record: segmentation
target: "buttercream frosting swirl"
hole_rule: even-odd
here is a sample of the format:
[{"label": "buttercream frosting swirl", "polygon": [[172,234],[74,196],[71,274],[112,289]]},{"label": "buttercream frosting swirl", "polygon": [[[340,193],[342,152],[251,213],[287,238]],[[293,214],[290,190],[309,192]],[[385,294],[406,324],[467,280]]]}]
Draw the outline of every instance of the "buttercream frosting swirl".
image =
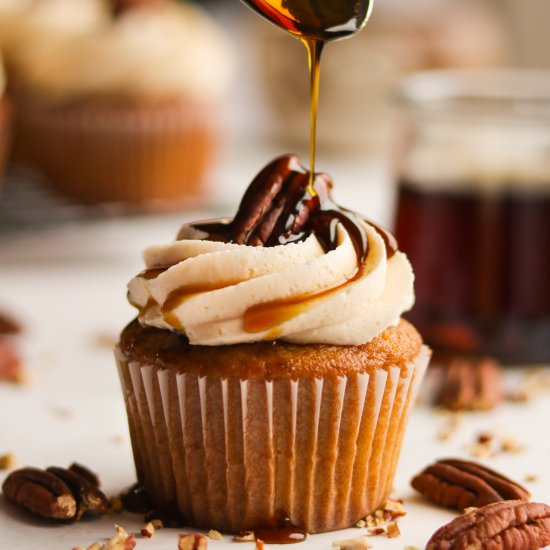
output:
[{"label": "buttercream frosting swirl", "polygon": [[[346,224],[336,220],[334,247],[329,250],[314,232],[294,242],[263,247],[209,239],[210,235],[202,229],[209,224],[184,225],[175,242],[147,248],[144,254],[146,269],[129,283],[129,301],[139,309],[139,320],[144,325],[175,330],[187,336],[191,344],[214,346],[275,339],[302,344],[322,343],[340,345],[357,345],[366,343],[399,321],[400,316],[412,306],[414,298],[412,269],[405,255],[389,248],[381,230],[363,219],[356,217],[366,238],[366,255],[359,263],[354,238]],[[230,227],[231,219],[220,223]]]}]

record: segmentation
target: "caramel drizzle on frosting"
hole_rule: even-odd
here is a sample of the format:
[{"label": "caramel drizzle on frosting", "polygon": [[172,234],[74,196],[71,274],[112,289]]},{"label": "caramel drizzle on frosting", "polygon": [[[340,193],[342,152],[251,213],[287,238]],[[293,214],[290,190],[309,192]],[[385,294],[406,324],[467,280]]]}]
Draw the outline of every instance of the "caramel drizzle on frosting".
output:
[{"label": "caramel drizzle on frosting", "polygon": [[[357,280],[363,275],[365,262],[369,251],[367,235],[362,224],[365,220],[358,214],[338,206],[331,198],[332,180],[324,173],[315,174],[313,197],[309,190],[310,174],[295,155],[284,155],[272,161],[257,175],[245,193],[233,221],[211,221],[195,223],[192,227],[205,233],[208,240],[267,247],[277,246],[304,240],[313,232],[326,252],[338,247],[337,226],[341,223],[351,238],[357,257],[357,270],[353,276],[334,287],[316,293],[258,304],[248,309],[244,316],[244,328],[249,332],[269,331],[268,340],[278,333],[275,328],[310,308],[318,301],[338,291]],[[182,330],[181,324],[173,312],[181,304],[197,294],[240,283],[233,280],[230,284],[196,286],[179,288],[170,293],[161,308],[165,320],[170,326]],[[368,222],[383,238],[389,259],[397,252],[397,242],[391,234],[372,223]],[[147,269],[139,275],[152,280],[165,271],[167,267]]]}]

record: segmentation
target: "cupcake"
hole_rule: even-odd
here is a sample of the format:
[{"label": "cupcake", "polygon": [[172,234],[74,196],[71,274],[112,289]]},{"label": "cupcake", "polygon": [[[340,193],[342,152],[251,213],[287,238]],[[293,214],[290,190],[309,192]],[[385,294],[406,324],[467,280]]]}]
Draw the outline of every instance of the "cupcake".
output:
[{"label": "cupcake", "polygon": [[219,127],[219,103],[231,74],[232,58],[224,36],[207,14],[195,5],[166,0],[152,0],[137,2],[112,0],[112,16],[103,24],[77,36],[47,39],[42,44],[32,41],[18,49],[17,72],[21,82],[17,92],[17,143],[25,158],[30,159],[58,190],[66,195],[87,203],[116,202],[151,207],[169,208],[195,202],[202,196],[207,169],[212,163]]},{"label": "cupcake", "polygon": [[306,532],[315,533],[348,527],[377,508],[390,494],[407,418],[430,354],[416,331],[400,315],[413,305],[412,268],[389,234],[350,211],[338,207],[331,201],[329,176],[316,175],[313,194],[308,191],[309,175],[295,156],[286,155],[270,163],[250,185],[234,218],[184,225],[175,242],[145,250],[145,269],[129,283],[129,301],[138,308],[139,316],[124,329],[116,351],[138,477],[158,509],[176,510],[191,525],[231,532],[264,528],[284,519]]}]

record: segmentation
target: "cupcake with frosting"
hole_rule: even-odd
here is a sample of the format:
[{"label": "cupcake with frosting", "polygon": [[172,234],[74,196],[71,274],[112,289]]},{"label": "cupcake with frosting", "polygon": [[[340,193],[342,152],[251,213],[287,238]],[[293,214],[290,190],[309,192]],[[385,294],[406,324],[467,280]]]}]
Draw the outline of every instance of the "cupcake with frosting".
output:
[{"label": "cupcake with frosting", "polygon": [[180,513],[189,525],[232,532],[277,526],[282,519],[310,534],[348,527],[378,508],[390,494],[407,418],[430,354],[416,330],[400,316],[414,304],[413,275],[408,259],[398,250],[394,238],[382,229],[332,202],[328,175],[316,175],[313,193],[309,189],[309,173],[293,154],[275,159],[253,180],[234,218],[184,225],[174,242],[146,249],[144,270],[129,282],[129,301],[138,308],[139,316],[124,329],[116,351],[139,482],[144,484],[157,508]]},{"label": "cupcake with frosting", "polygon": [[28,157],[48,178],[55,187],[67,195],[88,202],[121,202],[139,205],[169,207],[195,201],[201,196],[206,170],[211,162],[217,138],[220,100],[231,76],[232,58],[225,38],[216,25],[204,11],[195,5],[163,0],[112,0],[110,17],[102,24],[78,36],[47,39],[42,44],[32,41],[18,49],[17,65],[22,91],[18,96],[17,122],[18,138]]}]

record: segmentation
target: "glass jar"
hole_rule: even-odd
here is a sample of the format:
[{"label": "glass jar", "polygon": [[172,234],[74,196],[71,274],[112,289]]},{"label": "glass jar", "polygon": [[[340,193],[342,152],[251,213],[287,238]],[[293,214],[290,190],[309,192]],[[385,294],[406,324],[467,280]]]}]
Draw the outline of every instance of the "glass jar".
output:
[{"label": "glass jar", "polygon": [[517,71],[437,72],[418,74],[405,83],[400,94],[407,122],[398,170],[399,177],[396,234],[401,248],[409,256],[416,274],[416,306],[409,316],[438,355],[468,354],[491,355],[507,363],[550,362],[550,72]]}]

